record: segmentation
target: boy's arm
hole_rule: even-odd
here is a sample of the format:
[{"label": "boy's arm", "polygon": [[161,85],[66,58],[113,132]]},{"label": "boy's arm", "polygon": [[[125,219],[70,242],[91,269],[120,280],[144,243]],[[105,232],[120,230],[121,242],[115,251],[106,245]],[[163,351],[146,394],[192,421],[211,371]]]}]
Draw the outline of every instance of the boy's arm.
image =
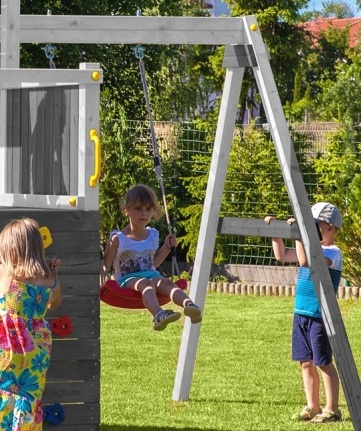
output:
[{"label": "boy's arm", "polygon": [[[300,266],[305,267],[309,267],[306,253],[303,244],[299,239],[295,241],[296,244],[295,249],[287,249],[284,247],[283,240],[279,238],[273,238],[272,243],[275,257],[278,261],[285,262],[298,262]],[[269,224],[274,217],[270,216],[265,217],[265,221]],[[325,257],[327,266],[332,266],[332,261],[327,257]],[[287,224],[291,224],[295,222],[295,218],[291,218],[287,220]]]},{"label": "boy's arm", "polygon": [[172,248],[176,246],[176,239],[175,235],[172,234],[167,236],[164,243],[162,247],[157,250],[154,257],[154,263],[155,267],[158,267],[165,259],[168,255]]},{"label": "boy's arm", "polygon": [[[309,266],[308,263],[307,258],[302,242],[298,240],[296,240],[296,248],[297,256],[299,263],[302,266],[307,267]],[[329,257],[325,256],[326,263],[328,267],[332,266],[332,261]]]},{"label": "boy's arm", "polygon": [[297,249],[291,248],[286,248],[285,246],[282,238],[272,238],[272,245],[275,257],[277,261],[282,262],[290,263],[299,261],[298,260],[296,250]]},{"label": "boy's arm", "polygon": [[[293,262],[297,262],[298,260],[296,249],[293,248],[291,249],[286,248],[284,242],[282,238],[272,238],[272,245],[275,257],[277,261],[282,262],[292,263]],[[264,220],[268,225],[273,220],[275,220],[275,217],[270,216],[266,216]]]},{"label": "boy's arm", "polygon": [[296,252],[298,261],[300,265],[300,266],[307,267],[308,267],[308,263],[307,258],[304,247],[301,241],[300,240],[296,240]]}]

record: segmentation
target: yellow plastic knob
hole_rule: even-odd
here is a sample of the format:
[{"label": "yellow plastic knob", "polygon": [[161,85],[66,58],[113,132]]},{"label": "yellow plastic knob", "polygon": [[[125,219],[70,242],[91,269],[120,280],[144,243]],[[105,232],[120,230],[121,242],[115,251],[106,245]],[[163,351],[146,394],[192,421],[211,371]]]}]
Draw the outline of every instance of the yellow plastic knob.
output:
[{"label": "yellow plastic knob", "polygon": [[75,197],[71,197],[69,200],[69,204],[72,206],[76,206],[77,204],[77,199]]},{"label": "yellow plastic knob", "polygon": [[92,75],[92,79],[95,81],[98,81],[100,79],[101,75],[98,71],[93,71],[91,77]]}]

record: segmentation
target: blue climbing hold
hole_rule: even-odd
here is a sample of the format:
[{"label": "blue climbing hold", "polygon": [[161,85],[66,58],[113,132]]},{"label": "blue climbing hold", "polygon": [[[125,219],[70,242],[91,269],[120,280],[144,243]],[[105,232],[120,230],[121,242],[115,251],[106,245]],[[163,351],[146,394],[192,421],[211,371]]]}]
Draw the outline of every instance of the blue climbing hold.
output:
[{"label": "blue climbing hold", "polygon": [[53,425],[58,425],[64,421],[65,420],[65,416],[64,411],[62,407],[59,403],[55,403],[52,405],[50,405],[43,408],[43,420]]}]

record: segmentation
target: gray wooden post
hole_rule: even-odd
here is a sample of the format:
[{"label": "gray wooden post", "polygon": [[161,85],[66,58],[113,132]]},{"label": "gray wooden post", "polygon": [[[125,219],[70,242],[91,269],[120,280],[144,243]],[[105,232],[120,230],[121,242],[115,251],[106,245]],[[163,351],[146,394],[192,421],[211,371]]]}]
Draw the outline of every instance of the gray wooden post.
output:
[{"label": "gray wooden post", "polygon": [[[202,217],[192,278],[190,292],[191,299],[203,309],[204,307],[208,281],[212,262],[215,241],[224,186],[237,111],[244,71],[244,67],[239,67],[232,62],[227,69],[224,87],[213,152]],[[187,400],[189,395],[197,348],[200,330],[200,324],[192,326],[188,318],[185,322],[182,338],[173,394],[173,400]]]},{"label": "gray wooden post", "polygon": [[[79,189],[78,194],[84,198],[84,210],[98,210],[99,206],[99,179],[90,187],[90,178],[94,173],[96,169],[95,165],[97,161],[96,152],[96,143],[91,140],[90,131],[94,131],[100,139],[99,124],[99,108],[100,86],[96,86],[82,83],[79,87],[79,158],[78,163]],[[79,68],[85,70],[97,69],[100,67],[99,63],[81,63]]]},{"label": "gray wooden post", "polygon": [[321,306],[324,321],[337,366],[344,392],[350,412],[355,430],[361,430],[361,390],[360,381],[333,287],[318,236],[303,180],[292,144],[286,120],[268,59],[268,55],[256,22],[255,17],[245,17],[246,22],[245,29],[249,40],[253,47],[258,66],[253,69],[257,84],[260,92],[280,164],[301,237],[306,253],[312,277]]},{"label": "gray wooden post", "polygon": [[[1,33],[0,31],[1,38],[1,68],[19,68],[20,48],[20,0],[1,0]],[[6,183],[6,164],[7,160],[6,155],[7,133],[7,90],[0,90],[0,169],[0,194],[5,193]]]}]

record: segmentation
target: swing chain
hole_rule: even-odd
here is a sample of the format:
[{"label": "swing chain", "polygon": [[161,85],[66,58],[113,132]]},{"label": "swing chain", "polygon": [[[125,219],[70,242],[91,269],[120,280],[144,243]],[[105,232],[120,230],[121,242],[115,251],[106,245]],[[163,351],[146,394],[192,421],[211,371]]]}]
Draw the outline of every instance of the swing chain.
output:
[{"label": "swing chain", "polygon": [[45,46],[41,48],[44,50],[45,55],[49,60],[49,64],[51,69],[56,69],[56,65],[53,59],[54,59],[56,52],[56,48],[54,45],[48,44]]},{"label": "swing chain", "polygon": [[[138,60],[142,60],[144,58],[145,52],[145,48],[142,46],[138,44],[133,49],[135,56]],[[137,17],[140,17],[142,14],[140,9],[138,7],[136,14]]]},{"label": "swing chain", "polygon": [[[54,61],[54,58],[56,54],[56,48],[54,45],[48,44],[41,48],[44,50],[45,55],[49,61],[49,65],[51,69],[56,69],[56,65]],[[52,14],[51,10],[49,8],[47,11],[47,16],[51,16]]]},{"label": "swing chain", "polygon": [[144,57],[145,53],[145,49],[144,47],[140,45],[136,45],[133,49],[135,56],[138,60],[142,60]]}]

